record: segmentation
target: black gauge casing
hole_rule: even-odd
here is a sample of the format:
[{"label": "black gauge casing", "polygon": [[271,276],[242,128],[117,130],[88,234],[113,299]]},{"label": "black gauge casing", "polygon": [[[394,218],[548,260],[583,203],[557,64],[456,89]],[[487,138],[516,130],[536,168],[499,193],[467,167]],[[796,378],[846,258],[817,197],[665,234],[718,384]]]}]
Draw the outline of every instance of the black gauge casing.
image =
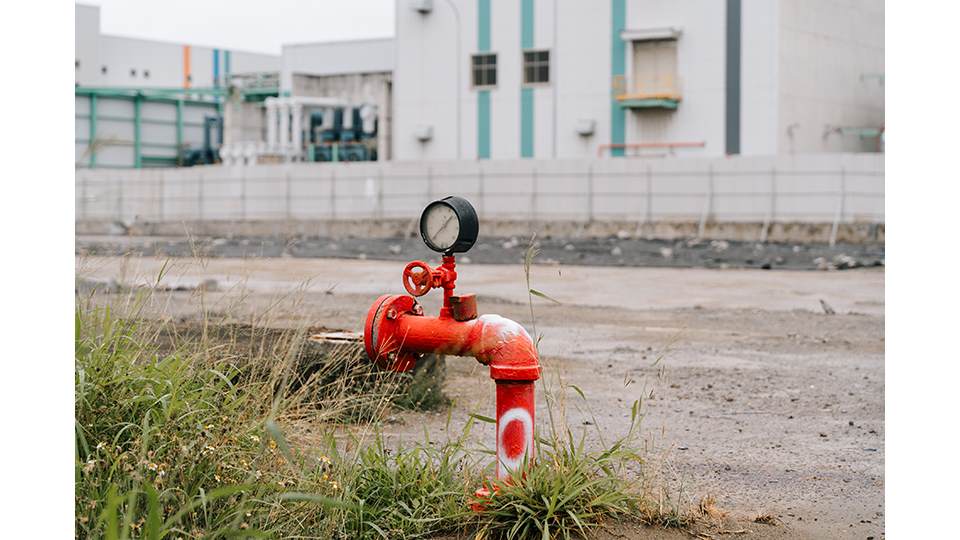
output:
[{"label": "black gauge casing", "polygon": [[[478,216],[474,208],[466,199],[455,196],[449,196],[430,203],[422,212],[420,220],[420,233],[424,242],[430,249],[444,254],[463,253],[471,249],[478,238],[479,226]],[[436,205],[442,205],[450,207],[456,215],[459,222],[459,235],[454,244],[449,249],[442,249],[431,243],[426,231],[426,217],[430,209]]]}]

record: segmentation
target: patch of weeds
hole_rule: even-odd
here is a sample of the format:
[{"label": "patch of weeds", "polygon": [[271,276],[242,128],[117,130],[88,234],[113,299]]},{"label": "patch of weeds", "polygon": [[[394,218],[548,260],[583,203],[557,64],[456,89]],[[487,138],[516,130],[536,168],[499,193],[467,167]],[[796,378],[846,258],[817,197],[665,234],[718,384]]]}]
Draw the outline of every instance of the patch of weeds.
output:
[{"label": "patch of weeds", "polygon": [[208,321],[203,323],[164,325],[160,328],[159,343],[164,351],[203,349],[211,357],[236,361],[251,378],[268,378],[272,375],[268,367],[273,364],[261,362],[264,357],[290,357],[286,392],[309,388],[309,395],[302,397],[305,402],[326,403],[332,400],[342,401],[337,420],[346,423],[362,423],[377,421],[392,404],[405,410],[430,411],[446,408],[450,400],[441,392],[446,373],[443,358],[429,355],[418,361],[412,373],[398,373],[380,370],[367,359],[360,343],[329,344],[306,339],[315,329],[286,329],[258,328],[251,325]]},{"label": "patch of weeds", "polygon": [[343,498],[346,505],[339,531],[344,538],[421,538],[454,529],[468,517],[467,500],[468,487],[462,474],[469,466],[460,440],[441,445],[419,444],[409,448],[388,449],[379,433],[371,443],[360,451],[354,462],[347,465],[343,470],[344,486]]},{"label": "patch of weeds", "polygon": [[[282,377],[288,356],[262,356],[271,366],[268,377],[252,377],[239,367],[243,362],[236,357],[211,355],[209,350],[192,346],[157,352],[157,329],[144,321],[116,318],[109,308],[96,309],[79,306],[75,318],[75,536],[79,538],[201,538],[279,533],[324,521],[325,512],[292,516],[291,509],[279,504],[281,494],[294,488],[325,496],[336,496],[336,489],[321,472],[304,467],[306,457],[295,461],[282,437],[266,429],[277,421],[303,415],[308,387],[295,392],[277,391],[288,387]],[[308,407],[317,418],[337,416],[340,403],[328,400],[320,407]]]},{"label": "patch of weeds", "polygon": [[640,478],[628,469],[643,467],[643,458],[635,446],[640,419],[638,403],[634,405],[631,426],[627,434],[600,450],[592,451],[585,448],[585,434],[578,439],[565,427],[537,440],[535,459],[511,474],[506,480],[492,482],[493,496],[484,500],[478,518],[478,528],[483,537],[515,539],[540,538],[568,538],[581,537],[613,520],[631,520],[665,527],[684,526],[688,521],[678,512],[664,509],[653,501]]}]

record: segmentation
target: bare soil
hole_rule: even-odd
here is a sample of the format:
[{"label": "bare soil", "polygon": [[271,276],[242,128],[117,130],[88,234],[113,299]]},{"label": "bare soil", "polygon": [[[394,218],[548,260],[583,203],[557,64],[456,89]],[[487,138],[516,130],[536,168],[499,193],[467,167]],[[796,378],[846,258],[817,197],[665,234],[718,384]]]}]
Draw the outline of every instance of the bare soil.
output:
[{"label": "bare soil", "polygon": [[[560,305],[537,299],[531,315],[521,266],[460,264],[458,291],[479,293],[480,310],[516,319],[540,335],[545,385],[573,384],[583,391],[585,400],[570,388],[564,394],[567,421],[595,444],[625,430],[633,401],[642,399],[650,460],[645,472],[658,477],[681,498],[692,502],[711,494],[729,518],[705,532],[715,537],[778,538],[882,538],[884,531],[884,273],[882,268],[835,272],[586,267],[555,263],[536,266],[532,285],[560,301]],[[161,283],[167,291],[152,295],[145,309],[148,314],[198,321],[205,312],[266,326],[313,326],[360,331],[367,309],[379,293],[400,293],[400,266],[397,262],[286,258],[231,259],[77,256],[78,278],[114,284],[114,301],[131,299],[119,285],[154,284],[166,263]],[[450,423],[455,431],[471,412],[490,415],[495,391],[484,368],[469,359],[449,358],[445,391],[454,401]],[[393,438],[411,440],[421,438],[425,427],[434,439],[444,436],[448,414],[404,412],[384,427]],[[612,529],[611,538],[674,538],[682,535],[623,524]],[[492,429],[484,425],[475,432],[479,443],[493,440]],[[751,522],[760,513],[777,517],[778,526]],[[439,294],[424,297],[425,311],[436,312]],[[826,314],[821,299],[837,313]]]}]

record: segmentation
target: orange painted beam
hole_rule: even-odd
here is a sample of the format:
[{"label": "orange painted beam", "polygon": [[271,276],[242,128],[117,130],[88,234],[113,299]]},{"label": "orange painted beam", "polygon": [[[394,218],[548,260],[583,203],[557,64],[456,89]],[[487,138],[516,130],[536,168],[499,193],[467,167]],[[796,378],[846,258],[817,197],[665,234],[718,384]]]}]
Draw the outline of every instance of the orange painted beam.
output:
[{"label": "orange painted beam", "polygon": [[183,45],[183,88],[190,88],[191,84],[191,49],[190,45]]}]

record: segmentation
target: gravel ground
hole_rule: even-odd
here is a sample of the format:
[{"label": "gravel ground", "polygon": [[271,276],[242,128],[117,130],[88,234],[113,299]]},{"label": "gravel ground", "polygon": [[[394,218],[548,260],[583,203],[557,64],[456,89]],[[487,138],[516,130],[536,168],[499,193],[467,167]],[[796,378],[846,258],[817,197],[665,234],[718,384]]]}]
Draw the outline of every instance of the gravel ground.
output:
[{"label": "gravel ground", "polygon": [[[580,265],[646,267],[741,268],[815,270],[884,266],[885,253],[884,244],[839,244],[833,247],[822,244],[796,244],[685,240],[674,241],[611,237],[580,239],[541,238],[537,240],[541,251],[540,262]],[[207,238],[112,236],[86,236],[76,238],[77,253],[102,256],[134,253],[139,255],[183,257],[197,255],[232,258],[257,257],[333,258],[408,261],[412,259],[425,259],[435,256],[418,237],[377,239],[361,238],[312,238],[292,239],[270,238]],[[461,256],[465,261],[486,264],[510,264],[521,260],[530,238],[482,238],[468,254]]]},{"label": "gravel ground", "polygon": [[[546,381],[555,385],[559,378],[582,389],[587,399],[567,391],[567,420],[593,443],[624,430],[632,401],[643,398],[645,435],[649,450],[648,471],[693,500],[709,494],[750,532],[737,538],[882,538],[884,529],[884,271],[878,268],[828,272],[595,267],[549,262],[547,249],[533,273],[533,285],[561,301],[560,305],[538,300],[535,311]],[[201,310],[247,322],[256,313],[265,324],[280,326],[304,324],[358,331],[369,306],[381,292],[400,292],[400,263],[365,260],[266,258],[186,258],[78,256],[77,273],[82,280],[120,284],[153,283],[165,263],[164,288],[146,307],[148,313],[191,320],[201,317]],[[473,250],[471,263],[458,266],[460,291],[478,293],[480,311],[512,317],[534,331],[520,265],[477,264],[488,250],[519,258],[522,246]],[[494,390],[483,367],[471,360],[450,358],[445,392],[455,400],[450,425],[461,426],[471,412],[490,415]],[[383,427],[392,438],[411,440],[421,438],[425,426],[433,438],[443,437],[447,414],[404,413]],[[749,523],[759,513],[775,514],[784,524],[774,527]],[[479,425],[474,434],[481,444],[494,439],[491,427]],[[395,258],[403,260],[425,255],[404,244]],[[429,314],[438,310],[438,294],[432,293],[422,303]],[[619,538],[647,538],[648,532],[627,529],[617,532]],[[827,315],[821,300],[836,313]]]}]

